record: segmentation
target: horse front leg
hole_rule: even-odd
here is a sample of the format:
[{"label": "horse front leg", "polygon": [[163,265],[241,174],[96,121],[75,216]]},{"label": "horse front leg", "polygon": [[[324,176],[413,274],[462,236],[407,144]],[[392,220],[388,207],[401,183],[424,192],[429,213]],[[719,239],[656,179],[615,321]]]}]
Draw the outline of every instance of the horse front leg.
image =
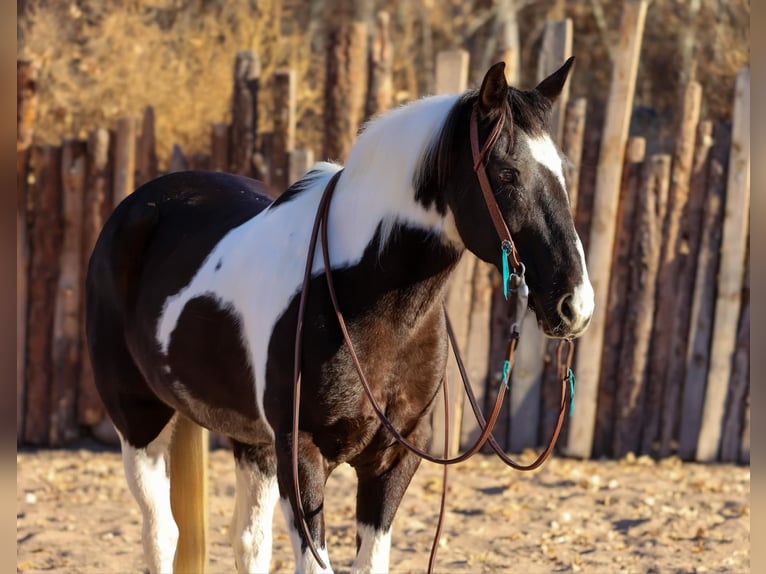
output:
[{"label": "horse front leg", "polygon": [[[352,573],[369,573],[388,572],[389,566],[392,522],[406,490],[422,459],[399,445],[381,451],[381,456],[355,466],[358,479],[356,507],[357,527],[357,555],[352,567]],[[425,417],[417,429],[407,438],[419,448],[426,448],[430,435],[430,417]]]},{"label": "horse front leg", "polygon": [[292,465],[291,434],[286,433],[276,439],[277,461],[277,473],[282,508],[294,553],[297,573],[332,573],[325,541],[325,527],[323,509],[325,484],[328,475],[326,462],[310,435],[299,433],[298,455],[298,476],[303,513],[312,540],[325,566],[324,570],[312,554],[300,523],[300,517],[294,491]]}]

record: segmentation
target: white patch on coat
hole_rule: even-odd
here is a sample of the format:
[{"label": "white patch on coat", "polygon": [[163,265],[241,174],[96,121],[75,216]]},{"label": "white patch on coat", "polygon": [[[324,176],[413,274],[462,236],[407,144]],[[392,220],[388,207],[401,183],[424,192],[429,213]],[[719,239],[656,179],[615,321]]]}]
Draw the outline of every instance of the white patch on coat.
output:
[{"label": "white patch on coat", "polygon": [[570,303],[575,316],[572,326],[574,330],[579,330],[579,327],[584,326],[593,313],[595,308],[595,294],[588,274],[583,247],[579,235],[576,239],[576,247],[580,256],[583,273],[582,282],[574,288],[573,296]]},{"label": "white patch on coat", "polygon": [[258,573],[269,572],[272,549],[272,525],[275,506],[279,498],[279,493],[276,475],[263,475],[255,465],[237,462],[235,471],[236,477],[236,503],[230,531],[230,537],[235,556],[235,562],[238,573]]},{"label": "white patch on coat", "polygon": [[175,414],[159,435],[144,448],[136,448],[130,445],[118,431],[121,443],[124,468],[128,485],[141,510],[143,519],[142,538],[146,563],[151,574],[172,572],[179,532],[171,510],[170,497],[169,454],[171,441],[176,419]]},{"label": "white patch on coat", "polygon": [[563,190],[566,191],[566,186],[563,168],[563,163],[562,158],[556,146],[551,138],[547,133],[541,136],[531,137],[527,137],[526,142],[532,156],[536,161],[551,171],[560,183]]},{"label": "white patch on coat", "polygon": [[375,529],[373,526],[357,522],[357,534],[361,541],[357,556],[352,566],[352,573],[357,574],[373,574],[383,572],[388,572],[389,567],[391,540],[391,530],[383,531]]},{"label": "white patch on coat", "polygon": [[[163,353],[167,353],[173,331],[185,306],[190,299],[203,295],[215,296],[222,304],[230,306],[242,320],[244,345],[248,352],[253,371],[257,407],[262,414],[269,343],[274,326],[301,288],[309,240],[320,198],[328,180],[341,166],[324,162],[315,165],[308,177],[308,188],[286,202],[271,206],[238,227],[229,231],[211,252],[189,284],[164,302],[155,337]],[[397,222],[435,232],[443,241],[462,244],[451,215],[443,216],[434,209],[425,209],[414,197],[413,175],[428,144],[441,127],[458,96],[437,96],[421,100],[388,113],[369,124],[351,151],[345,170],[338,182],[329,215],[330,259],[334,268],[350,267],[359,262],[379,227],[385,240]],[[312,266],[312,274],[316,276],[324,270],[321,250],[318,246]],[[221,258],[225,262],[219,270],[214,269]]]},{"label": "white patch on coat", "polygon": [[302,574],[332,574],[333,571],[330,563],[329,556],[326,546],[325,541],[321,541],[317,548],[319,554],[325,564],[326,568],[321,568],[308,547],[304,551],[302,548],[302,539],[299,533],[294,526],[294,515],[288,498],[281,498],[280,503],[294,554],[296,567],[294,572]]}]

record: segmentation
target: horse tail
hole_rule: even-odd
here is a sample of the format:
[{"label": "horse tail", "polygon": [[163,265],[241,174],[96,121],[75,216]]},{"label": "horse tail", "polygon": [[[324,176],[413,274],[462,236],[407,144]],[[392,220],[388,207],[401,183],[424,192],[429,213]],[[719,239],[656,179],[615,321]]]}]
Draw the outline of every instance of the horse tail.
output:
[{"label": "horse tail", "polygon": [[208,454],[208,432],[204,429],[179,413],[171,444],[170,457],[170,491],[172,512],[179,530],[179,538],[174,563],[174,573],[205,573],[207,562],[207,476]]}]

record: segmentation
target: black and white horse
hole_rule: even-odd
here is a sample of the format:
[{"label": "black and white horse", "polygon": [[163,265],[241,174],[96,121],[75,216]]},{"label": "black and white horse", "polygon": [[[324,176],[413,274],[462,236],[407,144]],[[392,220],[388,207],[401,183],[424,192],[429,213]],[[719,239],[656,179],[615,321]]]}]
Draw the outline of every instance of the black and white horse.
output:
[{"label": "black and white horse", "polygon": [[[200,172],[173,173],[143,185],[117,207],[102,231],[90,261],[87,279],[87,333],[97,387],[121,439],[126,478],[143,514],[143,545],[151,573],[171,571],[186,559],[186,551],[205,553],[200,542],[183,543],[182,515],[199,515],[204,486],[191,466],[200,461],[184,448],[205,427],[232,438],[236,463],[236,501],[231,533],[237,570],[262,573],[270,568],[272,511],[279,500],[288,525],[298,572],[320,571],[298,525],[291,471],[293,364],[296,318],[309,237],[322,191],[340,166],[321,162],[273,202],[259,192],[258,182],[234,175]],[[485,163],[498,205],[524,262],[532,306],[544,331],[551,337],[576,337],[586,328],[594,308],[594,296],[568,202],[561,155],[545,128],[551,107],[566,80],[571,61],[532,91],[509,88],[502,63],[491,67],[478,91],[422,99],[373,119],[358,138],[339,179],[329,214],[330,261],[336,290],[352,338],[375,396],[396,428],[413,443],[424,449],[431,438],[430,413],[445,371],[447,344],[442,303],[450,274],[465,250],[499,266],[502,249],[472,166],[468,119],[476,105],[480,140],[484,141],[501,114],[505,123]],[[391,524],[420,459],[396,443],[372,412],[345,348],[328,295],[321,252],[317,250],[306,309],[303,342],[298,478],[308,529],[329,571],[323,512],[323,492],[328,475],[340,464],[349,463],[357,472],[357,552],[353,572],[388,570]]]}]

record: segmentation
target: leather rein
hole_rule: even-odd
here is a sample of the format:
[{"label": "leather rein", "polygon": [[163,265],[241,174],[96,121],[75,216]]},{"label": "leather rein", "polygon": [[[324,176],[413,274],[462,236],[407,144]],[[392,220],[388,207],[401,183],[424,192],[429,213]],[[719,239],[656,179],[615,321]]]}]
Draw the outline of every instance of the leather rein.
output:
[{"label": "leather rein", "polygon": [[[484,199],[501,242],[503,257],[511,260],[513,270],[508,279],[511,294],[515,301],[515,316],[510,331],[503,378],[488,420],[484,416],[474,394],[445,307],[444,311],[448,336],[471,408],[482,432],[470,448],[458,456],[449,458],[449,400],[445,374],[443,382],[445,417],[444,443],[445,453],[443,458],[432,455],[413,444],[394,427],[375,398],[352,343],[336,296],[329,257],[328,226],[330,202],[343,169],[336,172],[327,184],[320,201],[311,234],[298,311],[295,347],[292,440],[292,470],[294,494],[298,513],[297,520],[310,550],[322,569],[327,568],[309,533],[302,502],[298,474],[298,446],[301,378],[302,337],[306,303],[318,238],[321,230],[322,250],[325,276],[330,297],[347,349],[369,402],[380,422],[398,443],[422,459],[445,466],[439,518],[429,560],[428,573],[432,571],[434,560],[443,522],[447,484],[447,466],[465,461],[474,455],[487,443],[506,465],[521,471],[531,471],[542,465],[552,452],[561,430],[567,407],[572,401],[571,387],[568,401],[567,390],[571,384],[571,365],[574,346],[572,340],[562,339],[557,351],[558,375],[561,381],[561,400],[555,429],[545,449],[531,464],[523,465],[511,460],[491,434],[500,413],[505,393],[508,388],[508,376],[513,367],[516,348],[520,334],[520,326],[527,309],[527,288],[524,278],[524,265],[520,262],[516,248],[495,198],[485,168],[485,161],[503,128],[506,114],[500,115],[483,146],[479,147],[477,106],[475,104],[470,119],[470,138],[474,166]],[[562,354],[565,343],[568,347],[564,358]]]}]

